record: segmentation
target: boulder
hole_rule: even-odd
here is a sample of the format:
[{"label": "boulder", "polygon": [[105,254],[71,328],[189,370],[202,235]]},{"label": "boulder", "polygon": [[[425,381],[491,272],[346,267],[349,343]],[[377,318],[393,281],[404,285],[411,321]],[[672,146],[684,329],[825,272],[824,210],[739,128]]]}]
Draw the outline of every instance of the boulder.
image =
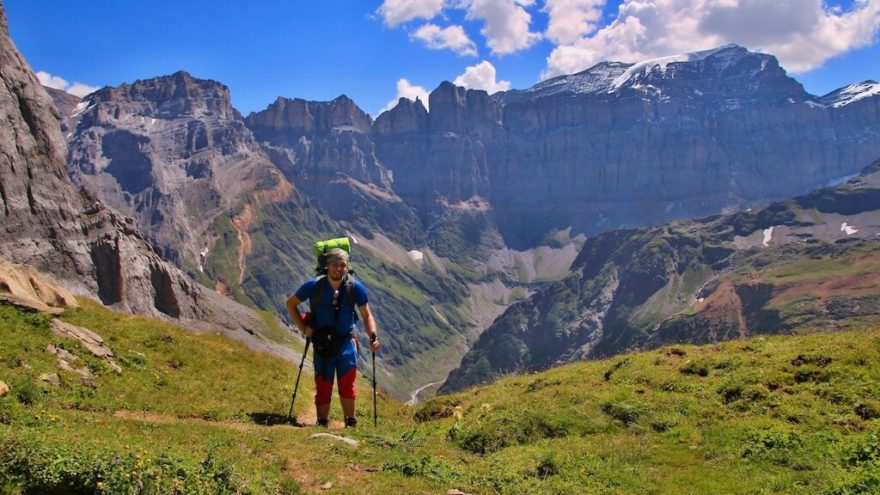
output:
[{"label": "boulder", "polygon": [[[28,265],[12,263],[0,257],[0,290],[5,291],[16,298],[7,299],[14,304],[18,301],[28,301],[35,303],[30,306],[39,311],[49,311],[57,314],[65,307],[78,307],[78,303],[71,292],[53,280]],[[51,306],[53,310],[45,309],[44,306]]]}]

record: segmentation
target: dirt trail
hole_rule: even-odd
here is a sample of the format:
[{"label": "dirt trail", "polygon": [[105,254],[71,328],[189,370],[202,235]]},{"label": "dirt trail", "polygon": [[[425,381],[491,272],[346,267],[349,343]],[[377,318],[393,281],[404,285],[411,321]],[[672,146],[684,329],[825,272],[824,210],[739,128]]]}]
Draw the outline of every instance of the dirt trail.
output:
[{"label": "dirt trail", "polygon": [[[333,480],[328,482],[326,474],[322,475],[320,467],[312,465],[316,460],[302,452],[303,455],[295,457],[286,457],[281,475],[294,479],[306,493],[325,493],[330,488],[355,484],[364,486],[368,485],[366,476],[378,470],[351,462],[338,469]],[[257,434],[267,427],[258,423],[252,423],[232,421],[213,421],[200,417],[182,417],[171,414],[165,414],[127,410],[117,410],[112,416],[122,419],[161,425],[181,423],[198,423],[241,432]],[[326,430],[312,426],[317,422],[314,407],[308,407],[295,417],[300,425],[309,426],[316,433]],[[344,422],[332,420],[328,429],[336,434],[344,434],[332,430],[345,430]],[[294,430],[300,430],[302,426],[275,424],[270,428],[284,428]]]}]

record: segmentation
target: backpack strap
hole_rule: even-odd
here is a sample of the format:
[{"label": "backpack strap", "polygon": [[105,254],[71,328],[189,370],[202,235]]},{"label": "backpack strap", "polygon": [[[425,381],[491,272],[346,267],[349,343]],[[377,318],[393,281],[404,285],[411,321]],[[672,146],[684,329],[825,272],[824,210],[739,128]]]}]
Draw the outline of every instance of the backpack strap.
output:
[{"label": "backpack strap", "polygon": [[323,298],[325,292],[329,284],[324,274],[316,279],[316,287],[312,296],[309,300],[309,322],[314,326],[317,322],[316,311]]},{"label": "backpack strap", "polygon": [[355,279],[350,273],[346,275],[344,280],[346,301],[346,305],[351,308],[354,316],[354,322],[356,323],[359,319],[357,312],[355,309]]}]

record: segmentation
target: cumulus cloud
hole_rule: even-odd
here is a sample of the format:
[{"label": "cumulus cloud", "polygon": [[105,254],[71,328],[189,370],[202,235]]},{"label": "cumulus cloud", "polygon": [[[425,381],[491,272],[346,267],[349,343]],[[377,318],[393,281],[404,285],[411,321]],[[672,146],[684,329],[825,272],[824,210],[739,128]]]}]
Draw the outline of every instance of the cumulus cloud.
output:
[{"label": "cumulus cloud", "polygon": [[597,23],[601,18],[606,0],[546,0],[543,11],[548,13],[549,17],[548,26],[545,33],[546,37],[557,44],[572,44],[582,37],[595,30]]},{"label": "cumulus cloud", "polygon": [[436,49],[450,49],[459,55],[464,56],[477,56],[476,45],[467,35],[462,26],[455,25],[444,28],[430,23],[421,27],[409,36],[413,39],[418,39],[423,41],[429,48]]},{"label": "cumulus cloud", "polygon": [[466,68],[465,72],[454,80],[455,85],[464,87],[470,89],[479,89],[486,90],[489,94],[510,89],[511,85],[510,81],[496,81],[496,69],[489,61],[483,61],[478,64]]},{"label": "cumulus cloud", "polygon": [[528,48],[541,39],[541,33],[530,32],[531,15],[525,8],[534,4],[534,0],[472,0],[467,6],[467,19],[474,20],[483,20],[485,24],[480,32],[486,39],[488,47],[496,55],[503,55],[513,53]]},{"label": "cumulus cloud", "polygon": [[444,4],[444,0],[385,0],[376,12],[382,17],[386,25],[390,27],[394,27],[400,24],[417,18],[430,19],[440,13]]},{"label": "cumulus cloud", "polygon": [[51,88],[61,90],[79,97],[81,98],[101,88],[98,87],[90,86],[79,82],[69,83],[64,79],[58,76],[55,76],[44,71],[38,71],[36,74],[41,84]]},{"label": "cumulus cloud", "polygon": [[395,98],[387,103],[378,113],[379,114],[392,109],[398,104],[400,98],[406,98],[413,101],[420,100],[427,110],[428,109],[429,103],[429,94],[426,89],[418,85],[414,85],[404,78],[402,78],[397,81],[396,88],[397,94]]},{"label": "cumulus cloud", "polygon": [[624,0],[619,9],[619,15],[612,23],[591,35],[557,47],[547,59],[547,67],[541,78],[581,71],[603,60],[634,62],[651,58],[711,48],[729,43],[737,43],[750,49],[775,55],[786,69],[796,72],[808,71],[817,67],[833,56],[868,45],[874,41],[880,28],[880,0],[857,0],[847,12],[837,7],[826,7],[822,0],[777,1],[765,0]]}]

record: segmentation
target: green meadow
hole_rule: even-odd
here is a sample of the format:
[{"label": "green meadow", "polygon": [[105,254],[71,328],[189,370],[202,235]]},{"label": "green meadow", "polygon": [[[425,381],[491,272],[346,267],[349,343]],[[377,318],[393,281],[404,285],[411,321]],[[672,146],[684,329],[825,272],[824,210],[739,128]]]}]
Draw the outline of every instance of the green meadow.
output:
[{"label": "green meadow", "polygon": [[[312,377],[304,371],[294,410],[303,427],[286,421],[298,364],[256,352],[222,335],[191,332],[166,322],[114,313],[84,299],[81,309],[67,309],[60,319],[95,331],[113,349],[120,374],[75,342],[51,334],[48,316],[0,304],[0,378],[10,389],[0,400],[0,494],[50,493],[254,493],[382,493],[435,494],[454,489],[473,494],[779,494],[880,494],[880,329],[870,323],[844,332],[761,337],[709,346],[678,345],[599,361],[582,362],[528,375],[506,377],[492,384],[411,407],[379,395],[379,426],[373,427],[369,369],[358,379],[360,425],[355,429],[313,427]],[[77,356],[92,377],[58,369],[57,357],[46,350],[50,343]],[[325,432],[358,440],[357,447],[314,433]],[[40,376],[57,372],[61,385],[47,384]],[[336,397],[330,419],[341,420]]]}]

